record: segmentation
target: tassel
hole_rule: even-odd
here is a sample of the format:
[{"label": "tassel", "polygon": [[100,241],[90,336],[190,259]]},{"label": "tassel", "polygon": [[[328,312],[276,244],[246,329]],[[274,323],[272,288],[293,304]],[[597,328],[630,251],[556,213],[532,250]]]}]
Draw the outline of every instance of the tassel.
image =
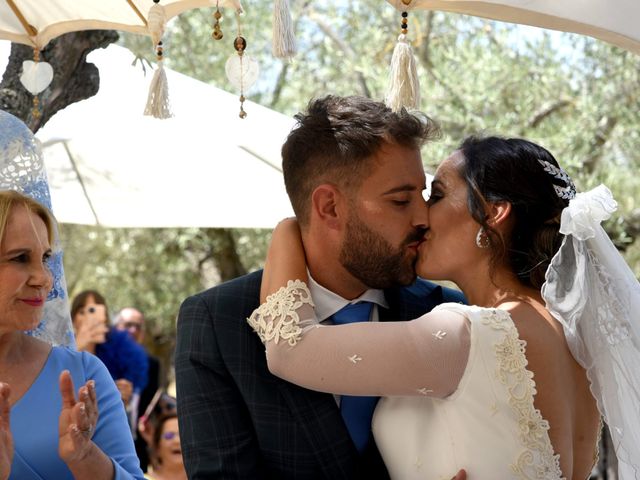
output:
[{"label": "tassel", "polygon": [[293,30],[293,24],[290,12],[288,0],[274,0],[273,30],[273,35],[272,50],[274,57],[282,59],[289,59],[296,55],[296,45],[295,36]]},{"label": "tassel", "polygon": [[159,0],[154,0],[154,5],[152,5],[149,11],[147,23],[149,32],[154,46],[160,42],[164,32],[166,21],[166,14],[163,6],[159,4]]},{"label": "tassel", "polygon": [[151,82],[144,114],[160,119],[167,119],[173,116],[170,110],[168,83],[166,73],[163,66],[164,54],[163,43],[161,39],[164,33],[166,22],[166,18],[164,7],[159,4],[159,0],[153,0],[154,2],[149,11],[148,18],[148,30],[156,50],[157,67]]},{"label": "tassel", "polygon": [[407,39],[405,34],[400,34],[392,56],[390,78],[387,92],[386,101],[387,106],[396,112],[400,110],[404,107],[408,109],[418,109],[420,102],[420,88],[417,73],[416,61],[413,55],[412,48]]},{"label": "tassel", "polygon": [[160,61],[152,79],[144,115],[153,116],[154,118],[163,119],[171,118],[173,116],[170,109],[168,86],[167,78],[162,61]]}]

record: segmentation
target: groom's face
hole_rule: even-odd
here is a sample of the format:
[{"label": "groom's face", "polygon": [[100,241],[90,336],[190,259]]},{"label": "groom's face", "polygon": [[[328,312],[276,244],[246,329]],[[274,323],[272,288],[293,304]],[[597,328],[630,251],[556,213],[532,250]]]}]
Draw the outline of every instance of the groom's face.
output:
[{"label": "groom's face", "polygon": [[417,249],[425,233],[427,218],[427,207],[423,195],[426,181],[419,149],[408,148],[395,144],[384,144],[371,161],[372,167],[368,177],[363,180],[361,185],[350,197],[349,217],[346,224],[340,256],[340,262],[355,277],[370,288],[385,288],[395,285],[408,285],[416,279],[415,268]]}]

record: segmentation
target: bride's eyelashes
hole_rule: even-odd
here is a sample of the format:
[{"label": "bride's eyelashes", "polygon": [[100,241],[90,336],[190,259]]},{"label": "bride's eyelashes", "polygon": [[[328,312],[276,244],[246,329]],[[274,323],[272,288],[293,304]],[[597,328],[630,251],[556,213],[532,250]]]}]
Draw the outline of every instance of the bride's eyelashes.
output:
[{"label": "bride's eyelashes", "polygon": [[434,189],[433,189],[427,201],[428,205],[432,205],[438,202],[443,196],[438,190]]}]

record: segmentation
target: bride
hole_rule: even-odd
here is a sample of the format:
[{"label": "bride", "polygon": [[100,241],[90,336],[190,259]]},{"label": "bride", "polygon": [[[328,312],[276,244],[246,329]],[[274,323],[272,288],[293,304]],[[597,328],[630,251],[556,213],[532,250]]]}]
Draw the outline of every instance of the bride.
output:
[{"label": "bride", "polygon": [[635,431],[639,421],[638,325],[629,313],[640,308],[638,283],[599,225],[617,206],[605,186],[577,195],[573,183],[548,150],[522,139],[470,138],[440,165],[434,178],[429,203],[429,226],[419,250],[418,276],[456,282],[471,305],[445,304],[411,322],[367,322],[330,326],[320,325],[315,321],[299,227],[295,220],[284,220],[274,231],[262,283],[262,304],[248,320],[266,346],[269,369],[276,375],[310,389],[344,395],[383,396],[376,409],[371,429],[392,479],[440,479],[464,467],[470,479],[586,479],[596,461],[601,413],[610,427],[618,457],[620,479],[640,478],[640,439]]}]

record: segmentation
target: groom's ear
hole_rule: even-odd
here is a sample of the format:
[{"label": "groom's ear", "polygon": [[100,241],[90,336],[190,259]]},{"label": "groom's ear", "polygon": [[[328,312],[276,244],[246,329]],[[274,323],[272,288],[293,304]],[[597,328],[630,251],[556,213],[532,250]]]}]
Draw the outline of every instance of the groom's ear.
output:
[{"label": "groom's ear", "polygon": [[335,229],[339,228],[341,223],[343,196],[339,189],[333,184],[322,184],[316,187],[312,194],[311,199],[312,217],[315,216],[320,222],[330,228]]},{"label": "groom's ear", "polygon": [[510,222],[511,218],[512,206],[510,202],[506,201],[499,201],[495,202],[491,202],[489,205],[489,210],[487,214],[487,222],[491,227],[496,228],[506,227]]}]

